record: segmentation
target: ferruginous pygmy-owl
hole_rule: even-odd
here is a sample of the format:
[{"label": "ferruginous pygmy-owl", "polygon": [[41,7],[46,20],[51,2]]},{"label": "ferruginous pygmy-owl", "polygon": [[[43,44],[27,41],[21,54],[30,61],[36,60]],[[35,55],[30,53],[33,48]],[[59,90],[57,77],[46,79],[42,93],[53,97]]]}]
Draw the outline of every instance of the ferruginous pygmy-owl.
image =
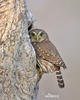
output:
[{"label": "ferruginous pygmy-owl", "polygon": [[65,70],[66,66],[61,57],[58,51],[54,45],[55,44],[51,44],[53,43],[49,40],[48,35],[44,30],[40,29],[32,29],[29,33],[32,44],[36,52],[37,62],[37,67],[39,67],[41,72],[45,73],[54,72],[55,70],[56,73],[58,84],[60,88],[63,88],[64,87],[64,83],[63,78],[61,74],[60,68],[63,67]]}]

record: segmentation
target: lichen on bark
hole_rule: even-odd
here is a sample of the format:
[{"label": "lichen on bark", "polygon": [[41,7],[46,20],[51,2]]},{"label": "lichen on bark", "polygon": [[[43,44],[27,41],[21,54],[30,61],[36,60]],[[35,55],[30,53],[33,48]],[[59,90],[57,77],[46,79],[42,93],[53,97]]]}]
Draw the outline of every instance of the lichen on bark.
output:
[{"label": "lichen on bark", "polygon": [[26,0],[0,0],[0,100],[33,100],[34,98],[36,99],[37,92],[36,92],[38,89],[38,83],[39,77],[38,73],[36,69],[36,58],[34,50],[30,42],[30,40],[28,34],[28,22],[27,13]]}]

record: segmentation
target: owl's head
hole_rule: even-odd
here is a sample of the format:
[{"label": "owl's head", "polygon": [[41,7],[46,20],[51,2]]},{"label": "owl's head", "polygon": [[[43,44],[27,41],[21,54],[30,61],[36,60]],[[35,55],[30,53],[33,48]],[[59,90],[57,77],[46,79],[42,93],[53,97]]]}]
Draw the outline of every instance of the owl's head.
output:
[{"label": "owl's head", "polygon": [[46,32],[44,30],[40,29],[32,29],[29,33],[31,41],[31,42],[38,43],[36,42],[41,42],[46,39],[48,38],[48,36]]}]

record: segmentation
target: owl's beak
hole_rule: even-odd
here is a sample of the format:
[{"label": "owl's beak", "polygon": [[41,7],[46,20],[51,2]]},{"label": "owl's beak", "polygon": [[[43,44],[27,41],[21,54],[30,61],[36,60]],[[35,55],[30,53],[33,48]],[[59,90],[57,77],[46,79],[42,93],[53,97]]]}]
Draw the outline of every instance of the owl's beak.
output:
[{"label": "owl's beak", "polygon": [[38,41],[39,40],[39,36],[37,34],[36,36],[36,40]]}]

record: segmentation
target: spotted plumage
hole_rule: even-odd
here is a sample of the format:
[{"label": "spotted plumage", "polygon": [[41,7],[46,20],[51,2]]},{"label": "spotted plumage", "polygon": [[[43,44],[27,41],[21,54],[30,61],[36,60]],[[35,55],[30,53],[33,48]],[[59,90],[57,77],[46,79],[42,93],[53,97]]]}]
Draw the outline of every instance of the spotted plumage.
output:
[{"label": "spotted plumage", "polygon": [[62,66],[65,70],[66,66],[61,57],[58,51],[54,45],[55,44],[52,44],[48,37],[47,33],[43,30],[41,29],[32,29],[29,33],[31,41],[36,52],[37,61],[37,65],[39,66],[41,72],[46,73],[48,73],[56,71],[56,74],[59,87],[63,88],[64,87],[64,83],[61,73],[60,69]]}]

